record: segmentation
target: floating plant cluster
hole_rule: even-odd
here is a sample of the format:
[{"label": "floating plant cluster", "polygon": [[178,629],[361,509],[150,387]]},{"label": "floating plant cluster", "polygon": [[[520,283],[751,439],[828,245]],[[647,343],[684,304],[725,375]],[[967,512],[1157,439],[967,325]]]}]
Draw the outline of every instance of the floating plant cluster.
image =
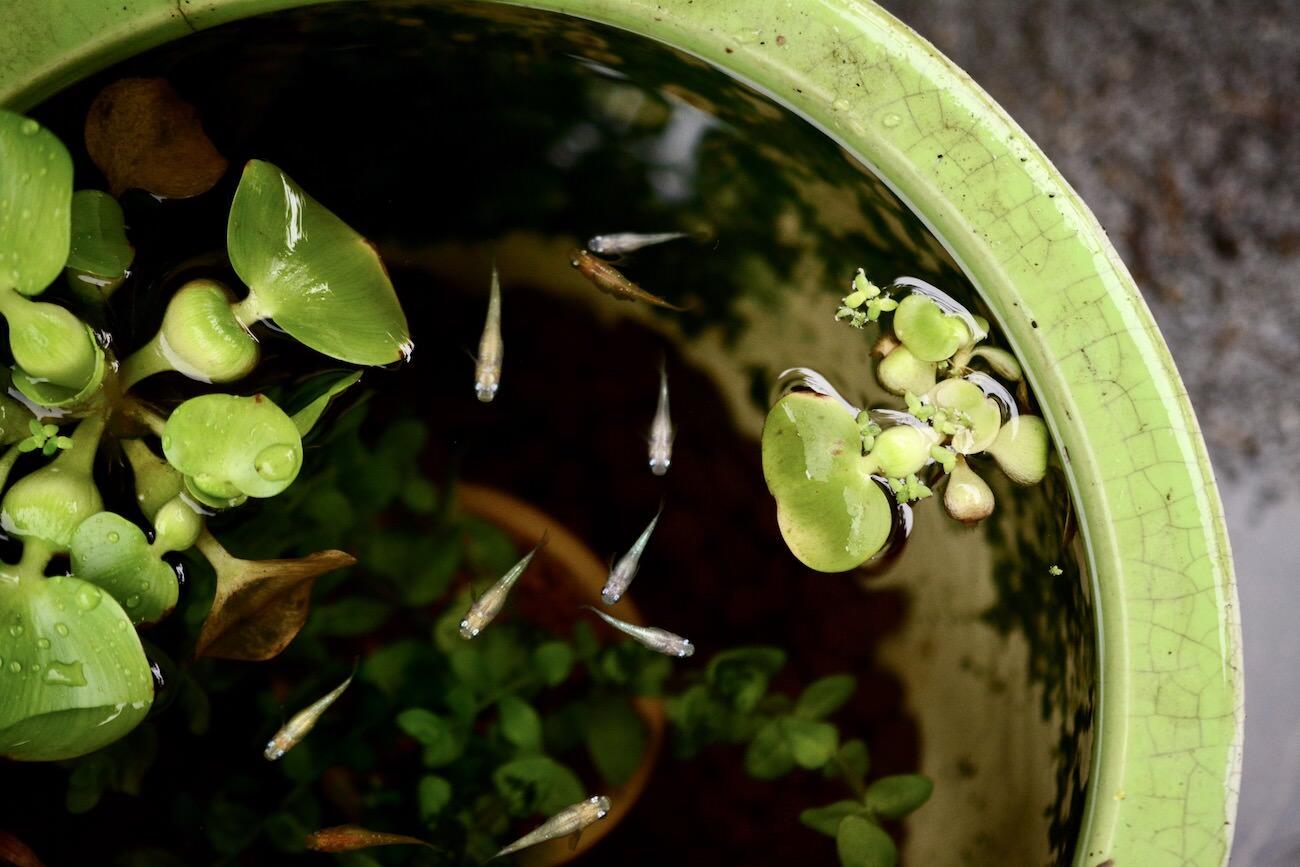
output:
[{"label": "floating plant cluster", "polygon": [[[335,393],[358,380],[359,373],[329,378],[292,414],[261,394],[245,396],[211,390],[164,409],[142,395],[138,386],[151,376],[171,370],[209,387],[236,382],[257,368],[260,354],[251,326],[272,318],[281,331],[330,358],[367,366],[395,362],[411,351],[406,319],[376,252],[358,235],[269,162],[250,161],[243,173],[229,213],[226,252],[243,285],[242,299],[216,279],[191,279],[170,296],[155,336],[118,364],[111,334],[94,330],[86,320],[103,318],[133,261],[122,209],[111,195],[95,190],[74,191],[72,158],[56,137],[33,120],[0,111],[0,311],[7,323],[13,364],[0,406],[0,488],[17,474],[0,501],[0,525],[23,548],[18,562],[0,566],[0,756],[23,760],[56,760],[82,755],[114,741],[141,722],[153,701],[153,676],[136,630],[164,619],[177,603],[180,581],[167,555],[197,546],[217,571],[216,598],[199,637],[197,653],[237,659],[265,659],[282,649],[302,625],[313,578],[352,560],[340,552],[324,552],[300,560],[252,562],[231,557],[204,527],[208,515],[283,492],[300,473],[304,437]],[[100,454],[124,457],[132,472],[136,508],[109,510],[94,471]],[[52,287],[65,274],[70,292]]]},{"label": "floating plant cluster", "polygon": [[[890,314],[891,323],[872,348],[879,384],[904,400],[905,409],[857,409],[817,373],[802,368],[787,372],[787,389],[767,415],[762,444],[765,479],[776,500],[781,531],[792,552],[809,567],[830,573],[854,569],[884,550],[898,527],[910,525],[910,516],[899,515],[910,503],[930,497],[942,484],[944,507],[950,516],[969,525],[985,519],[995,508],[994,492],[979,474],[990,470],[978,463],[989,457],[1013,483],[1029,486],[1041,480],[1047,469],[1048,437],[1043,419],[1022,409],[1027,399],[1021,368],[1011,352],[980,344],[989,336],[989,324],[934,287],[913,278],[899,278],[885,290],[873,284],[860,269],[835,316],[860,330]],[[1019,400],[1004,382],[1021,392]]]}]

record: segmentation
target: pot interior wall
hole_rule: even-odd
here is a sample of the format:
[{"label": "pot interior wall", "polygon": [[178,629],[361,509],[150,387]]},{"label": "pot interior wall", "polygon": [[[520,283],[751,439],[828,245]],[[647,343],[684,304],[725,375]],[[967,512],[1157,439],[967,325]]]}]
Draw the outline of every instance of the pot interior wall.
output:
[{"label": "pot interior wall", "polygon": [[[895,560],[862,575],[819,575],[801,568],[783,549],[759,469],[757,439],[773,383],[785,367],[815,367],[858,405],[892,402],[870,375],[867,337],[830,318],[849,276],[860,266],[880,281],[907,274],[930,281],[987,315],[960,272],[920,222],[863,166],[799,116],[709,66],[646,41],[576,20],[480,5],[342,4],[268,16],[203,32],[130,61],[63,94],[36,112],[74,149],[81,179],[97,177],[78,145],[86,106],[103,84],[125,75],[163,75],[199,108],[211,137],[235,165],[252,156],[271,160],[379,245],[410,314],[418,351],[404,369],[370,377],[383,413],[416,406],[434,427],[431,467],[456,462],[462,477],[503,487],[553,513],[601,551],[616,549],[652,512],[660,490],[645,468],[641,431],[649,424],[661,351],[667,355],[681,436],[667,486],[668,518],[637,600],[650,619],[685,612],[679,624],[703,650],[761,641],[789,646],[800,678],[851,668],[861,676],[864,693],[853,709],[880,772],[920,770],[936,780],[934,800],[907,822],[904,863],[1068,863],[1082,812],[1093,720],[1093,616],[1065,483],[1057,470],[1038,488],[1014,489],[994,471],[995,516],[972,530],[948,520],[935,498],[918,504],[912,538]],[[833,844],[796,824],[796,815],[821,789],[792,780],[717,788],[739,765],[734,755],[679,767],[668,757],[640,807],[600,848],[608,863],[715,863],[719,851],[753,863],[800,863],[799,852],[833,860]],[[167,275],[180,263],[219,249],[235,172],[213,192],[188,202],[129,201],[141,274]],[[568,250],[592,233],[681,230],[708,236],[647,251],[627,266],[641,284],[692,306],[684,315],[666,316],[597,295],[569,270]],[[489,409],[474,403],[466,350],[478,340],[491,255],[500,261],[505,289],[507,359],[502,395]],[[160,276],[128,289],[139,294],[126,332],[150,333],[160,307],[149,299],[173,286]],[[751,839],[766,803],[785,843]],[[98,852],[118,850],[111,837],[86,835]]]}]

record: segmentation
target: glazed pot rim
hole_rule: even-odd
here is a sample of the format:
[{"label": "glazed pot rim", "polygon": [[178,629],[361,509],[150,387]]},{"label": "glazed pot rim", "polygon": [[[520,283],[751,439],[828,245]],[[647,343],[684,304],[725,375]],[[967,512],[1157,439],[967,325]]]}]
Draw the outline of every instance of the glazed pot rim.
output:
[{"label": "glazed pot rim", "polygon": [[[702,59],[756,88],[808,120],[869,166],[925,222],[978,289],[1025,368],[1058,446],[1079,512],[1093,586],[1100,667],[1092,769],[1075,864],[1221,864],[1230,852],[1240,771],[1243,709],[1240,630],[1230,551],[1214,475],[1186,391],[1137,287],[1093,215],[1036,145],[971,78],[905,25],[867,0],[684,2],[680,0],[481,0],[569,14],[648,37]],[[8,8],[0,39],[0,105],[22,111],[98,69],[190,32],[273,10],[316,4],[320,0],[117,0],[110,4],[51,0]]]}]

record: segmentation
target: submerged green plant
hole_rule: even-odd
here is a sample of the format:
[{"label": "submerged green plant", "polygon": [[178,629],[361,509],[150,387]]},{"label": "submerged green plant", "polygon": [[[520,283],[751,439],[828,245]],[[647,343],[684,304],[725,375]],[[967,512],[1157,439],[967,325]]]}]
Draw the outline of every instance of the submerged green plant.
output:
[{"label": "submerged green plant", "polygon": [[[157,336],[117,365],[108,335],[97,334],[74,310],[55,301],[38,300],[64,271],[78,301],[97,310],[127,281],[133,254],[120,204],[105,192],[73,189],[72,162],[63,144],[34,120],[0,110],[0,314],[7,320],[14,396],[0,404],[0,432],[9,449],[0,460],[0,485],[20,470],[0,501],[0,525],[23,546],[18,562],[0,565],[0,756],[23,760],[63,759],[89,752],[120,738],[140,722],[153,700],[153,679],[136,628],[165,618],[178,601],[179,583],[167,556],[197,546],[217,566],[219,587],[209,619],[219,636],[209,635],[199,652],[258,659],[281,649],[303,623],[311,577],[349,561],[334,551],[295,561],[246,562],[229,556],[203,526],[211,513],[282,493],[295,479],[302,463],[302,438],[325,408],[319,398],[293,417],[264,394],[199,393],[166,412],[140,396],[139,386],[148,377],[171,370],[202,384],[236,382],[255,368],[260,354],[249,327],[265,318],[329,357],[361,364],[386,364],[410,352],[406,321],[378,257],[365,241],[269,163],[250,162],[235,194],[226,241],[233,266],[249,285],[243,301],[216,280],[192,280],[170,297]],[[144,526],[132,515],[107,511],[94,474],[97,456],[111,441],[131,464]],[[70,573],[46,578],[55,556],[70,559]],[[296,605],[302,616],[283,616]]]},{"label": "submerged green plant", "polygon": [[882,290],[859,270],[835,317],[861,330],[892,311],[891,329],[877,340],[873,353],[880,358],[875,370],[882,387],[904,399],[905,410],[852,410],[839,396],[800,390],[782,397],[770,411],[763,432],[763,463],[768,486],[776,501],[781,529],[791,551],[809,567],[826,572],[846,571],[866,562],[886,545],[895,518],[888,497],[901,506],[931,497],[942,484],[944,509],[954,518],[968,524],[985,519],[995,506],[993,493],[971,462],[987,454],[1015,484],[1032,485],[1044,478],[1049,452],[1047,429],[1041,417],[1022,411],[1010,390],[995,378],[1022,383],[1022,371],[1014,356],[1000,348],[979,345],[989,334],[989,325],[934,288],[909,278]]}]

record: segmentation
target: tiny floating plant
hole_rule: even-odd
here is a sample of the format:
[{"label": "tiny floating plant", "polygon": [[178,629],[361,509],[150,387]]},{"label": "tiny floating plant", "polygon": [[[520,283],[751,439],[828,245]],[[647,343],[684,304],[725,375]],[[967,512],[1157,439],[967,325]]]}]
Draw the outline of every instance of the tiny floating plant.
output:
[{"label": "tiny floating plant", "polygon": [[1015,383],[1023,379],[1020,365],[1007,350],[980,345],[989,335],[989,324],[931,285],[904,277],[885,290],[871,282],[860,268],[835,317],[860,330],[890,315],[889,329],[873,345],[878,380],[885,389],[903,399],[905,409],[856,410],[818,376],[809,372],[770,409],[762,435],[764,477],[777,503],[778,520],[787,545],[802,562],[818,571],[835,572],[853,569],[875,556],[889,541],[897,508],[930,497],[942,487],[944,509],[955,519],[973,525],[992,514],[996,498],[975,465],[987,455],[1011,481],[1024,486],[1038,483],[1046,472],[1049,448],[1046,425],[1040,417],[1022,411],[1000,379]]}]

